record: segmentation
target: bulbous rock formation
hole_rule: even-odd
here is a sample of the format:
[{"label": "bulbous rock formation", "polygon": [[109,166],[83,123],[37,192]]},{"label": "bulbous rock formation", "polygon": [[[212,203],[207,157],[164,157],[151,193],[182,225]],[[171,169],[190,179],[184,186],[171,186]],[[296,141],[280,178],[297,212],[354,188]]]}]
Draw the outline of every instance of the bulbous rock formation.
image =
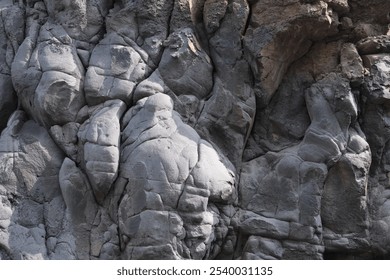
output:
[{"label": "bulbous rock formation", "polygon": [[30,0],[22,1],[0,0],[0,199],[0,259],[351,259],[381,259],[390,257],[390,102],[390,17],[390,2],[386,0],[318,0],[314,1],[228,0],[69,0]]}]

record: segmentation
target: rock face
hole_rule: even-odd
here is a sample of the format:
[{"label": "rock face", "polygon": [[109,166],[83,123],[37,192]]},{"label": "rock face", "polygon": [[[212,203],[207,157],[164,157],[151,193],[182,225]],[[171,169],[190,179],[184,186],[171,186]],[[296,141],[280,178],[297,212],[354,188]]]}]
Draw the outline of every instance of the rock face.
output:
[{"label": "rock face", "polygon": [[141,1],[119,0],[34,0],[20,1],[0,0],[0,259],[374,259],[388,258],[390,254],[390,40],[389,22],[390,2],[386,0],[273,1],[269,0],[153,0]]}]

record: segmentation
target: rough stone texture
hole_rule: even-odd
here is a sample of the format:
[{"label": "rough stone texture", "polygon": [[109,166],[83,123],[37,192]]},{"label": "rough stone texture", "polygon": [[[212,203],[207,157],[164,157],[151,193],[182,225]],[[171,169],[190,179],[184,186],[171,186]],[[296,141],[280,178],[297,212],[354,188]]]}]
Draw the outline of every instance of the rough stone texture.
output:
[{"label": "rough stone texture", "polygon": [[173,109],[173,103],[169,96],[160,93],[140,100],[126,114],[123,120],[121,163],[120,177],[126,184],[123,197],[119,203],[118,212],[119,231],[124,258],[161,258],[160,250],[164,251],[166,257],[175,259],[184,258],[193,258],[200,259],[215,256],[226,234],[231,216],[222,212],[229,208],[233,213],[232,204],[236,199],[234,168],[226,159],[220,156],[209,143],[201,139],[194,129],[182,122],[181,118]]},{"label": "rough stone texture", "polygon": [[362,259],[384,259],[390,256],[390,62],[390,2],[386,0],[328,0],[314,1],[292,0],[68,0],[34,0],[20,1],[0,0],[0,259]]}]

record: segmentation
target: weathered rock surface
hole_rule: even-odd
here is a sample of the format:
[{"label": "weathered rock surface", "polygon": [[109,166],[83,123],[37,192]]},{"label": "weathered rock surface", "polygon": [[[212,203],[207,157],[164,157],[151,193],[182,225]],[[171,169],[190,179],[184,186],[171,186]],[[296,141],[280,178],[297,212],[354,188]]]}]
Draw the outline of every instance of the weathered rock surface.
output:
[{"label": "weathered rock surface", "polygon": [[106,0],[38,0],[18,1],[0,0],[0,259],[325,259],[334,258],[381,259],[390,257],[390,39],[389,22],[390,2],[386,0],[257,1],[247,0],[160,0],[156,1]]},{"label": "weathered rock surface", "polygon": [[173,109],[173,101],[166,95],[160,93],[141,100],[127,112],[123,120],[121,167],[119,175],[126,183],[123,197],[119,202],[118,217],[120,238],[124,251],[123,258],[161,258],[159,251],[163,250],[167,258],[193,258],[200,259],[216,255],[226,235],[231,216],[222,212],[226,208],[233,208],[232,204],[236,199],[234,168],[226,159],[218,155],[211,145],[200,138],[194,129],[182,122],[180,117]]}]

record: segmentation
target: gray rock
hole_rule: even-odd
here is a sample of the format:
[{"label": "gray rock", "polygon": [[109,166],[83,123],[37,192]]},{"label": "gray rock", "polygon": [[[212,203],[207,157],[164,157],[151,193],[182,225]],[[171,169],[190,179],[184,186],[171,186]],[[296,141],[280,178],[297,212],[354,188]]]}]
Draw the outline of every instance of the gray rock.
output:
[{"label": "gray rock", "polygon": [[10,75],[8,75],[0,74],[0,120],[1,118],[0,125],[0,130],[4,129],[6,126],[7,121],[9,117],[16,108],[16,101],[17,99],[12,86],[12,83]]},{"label": "gray rock", "polygon": [[390,42],[389,37],[385,35],[386,36],[382,36],[372,37],[366,38],[360,41],[356,44],[357,49],[361,55],[373,54],[382,53],[389,53],[390,51]]},{"label": "gray rock", "polygon": [[242,44],[242,38],[245,32],[247,22],[249,15],[249,6],[246,1],[238,0],[230,3],[227,9],[227,12],[218,29],[209,40],[210,48],[210,57],[213,62],[215,70],[214,83],[211,95],[204,104],[201,113],[195,126],[195,128],[204,138],[218,146],[221,150],[238,169],[240,168],[243,150],[245,146],[254,120],[256,104],[253,87],[252,88],[253,81],[248,62],[243,58],[244,54]]},{"label": "gray rock", "polygon": [[239,225],[240,230],[247,234],[252,235],[258,235],[268,237],[272,237],[280,239],[284,239],[288,237],[290,228],[289,227],[289,223],[287,222],[271,218],[267,218],[260,215],[253,214],[249,213],[244,213]]},{"label": "gray rock", "polygon": [[10,68],[15,54],[19,46],[22,42],[24,38],[24,34],[23,26],[25,22],[23,11],[20,7],[13,5],[9,2],[3,4],[4,6],[0,8],[0,16],[1,20],[0,27],[0,40],[3,44],[0,50],[0,125],[0,131],[5,128],[9,117],[16,108],[17,104],[17,100],[15,92],[13,88]]},{"label": "gray rock", "polygon": [[212,86],[212,73],[213,69],[210,58],[201,47],[194,32],[190,29],[182,29],[173,33],[172,33],[164,43],[167,47],[163,53],[158,69],[165,84],[177,95],[183,95],[190,94],[195,96],[200,99],[204,98],[210,93]]},{"label": "gray rock", "polygon": [[205,27],[208,33],[212,33],[216,31],[219,27],[220,25],[220,21],[224,18],[228,4],[227,0],[220,1],[212,0],[206,0],[204,7],[203,16]]},{"label": "gray rock", "polygon": [[364,74],[364,70],[362,62],[362,58],[360,57],[356,48],[353,44],[349,43],[351,44],[345,44],[341,50],[340,57],[340,62],[342,69],[344,75],[350,80],[352,84],[356,85],[360,85],[363,81]]},{"label": "gray rock", "polygon": [[0,259],[315,259],[342,258],[355,259],[388,258],[390,251],[390,155],[389,86],[390,60],[389,1],[210,0],[120,0],[42,0],[16,1],[0,0]]},{"label": "gray rock", "polygon": [[[355,122],[357,115],[357,106],[348,82],[339,78],[337,75],[331,74],[311,87],[306,93],[305,98],[311,120],[311,123],[299,148],[298,154],[302,159],[313,162],[323,162],[327,164],[338,161],[346,149],[348,129],[352,122]],[[338,83],[333,83],[334,80],[338,80]]]},{"label": "gray rock", "polygon": [[17,224],[15,224],[10,226],[8,230],[9,234],[9,241],[11,254],[13,259],[24,260],[38,260],[47,258],[47,252],[45,240],[46,234],[42,223],[39,227],[27,228]]},{"label": "gray rock", "polygon": [[45,126],[58,125],[62,125],[68,122],[75,121],[78,111],[85,104],[83,92],[84,68],[77,54],[76,47],[72,44],[72,40],[63,28],[58,25],[47,23],[41,27],[35,22],[31,27],[28,35],[18,50],[12,65],[12,76],[14,85],[21,103],[26,112],[39,123]]},{"label": "gray rock", "polygon": [[[292,62],[301,57],[309,50],[312,40],[320,40],[325,37],[333,35],[337,33],[337,17],[323,1],[314,3],[301,3],[298,1],[289,1],[289,5],[282,1],[258,1],[252,5],[252,15],[244,41],[247,54],[251,59],[251,67],[256,79],[256,94],[261,100],[261,105],[268,103],[280,84],[285,73]],[[286,14],[290,15],[287,17],[283,16]],[[300,22],[305,22],[305,24],[300,24]]]},{"label": "gray rock", "polygon": [[[157,94],[140,100],[137,105],[129,110],[124,117],[124,128],[122,136],[121,168],[119,176],[127,180],[125,191],[119,205],[119,230],[125,253],[124,257],[128,258],[135,254],[136,258],[150,258],[148,250],[141,254],[141,247],[150,246],[160,246],[166,243],[167,258],[202,258],[211,250],[214,242],[213,231],[220,226],[212,222],[217,219],[208,207],[214,203],[232,203],[235,199],[235,187],[234,168],[225,158],[221,158],[211,145],[201,139],[197,133],[190,127],[182,122],[178,114],[173,111],[173,103],[168,96],[161,94]],[[156,230],[150,230],[151,223],[155,225]],[[153,157],[152,161],[144,160]]]},{"label": "gray rock", "polygon": [[108,11],[112,6],[114,1],[110,0],[85,1],[73,0],[67,2],[56,0],[43,0],[49,17],[57,22],[61,25],[72,38],[87,42],[96,40],[96,37],[100,37],[99,35],[104,27],[104,19],[108,12]]},{"label": "gray rock", "polygon": [[[46,130],[38,125],[33,121],[26,121],[25,114],[20,111],[16,111],[9,120],[7,128],[3,131],[0,141],[1,150],[0,155],[1,162],[0,197],[1,204],[0,213],[0,243],[2,247],[7,249],[7,255],[13,259],[45,259],[49,258],[46,246],[46,238],[59,232],[62,228],[61,203],[55,203],[62,200],[59,184],[58,173],[63,158],[63,154],[52,140]],[[57,216],[53,217],[54,211]]]},{"label": "gray rock", "polygon": [[70,244],[71,249],[74,253],[75,258],[80,259],[89,259],[90,245],[90,233],[98,208],[91,189],[86,177],[69,158],[65,158],[59,173],[59,178],[62,195],[63,196],[66,208],[65,217],[66,224],[62,235],[71,235],[66,239],[74,239],[74,243]]},{"label": "gray rock", "polygon": [[366,79],[362,93],[366,100],[363,104],[365,113],[363,117],[362,127],[367,135],[367,140],[370,146],[372,153],[372,172],[377,172],[385,150],[386,144],[390,136],[387,124],[387,118],[383,115],[387,112],[386,105],[390,96],[387,87],[387,83],[388,70],[390,66],[390,57],[386,56],[379,60],[374,64],[373,64],[370,70],[370,75]]},{"label": "gray rock", "polygon": [[134,48],[136,44],[133,39],[116,33],[109,33],[93,50],[89,62],[89,66],[85,78],[85,92],[88,105],[96,105],[107,100],[119,99],[131,105],[132,100],[132,94],[138,83],[149,75],[151,70],[147,63],[148,57],[144,50],[138,51],[139,47]]},{"label": "gray rock", "polygon": [[91,184],[95,197],[99,203],[102,203],[110,188],[117,176],[119,161],[120,131],[120,119],[126,108],[124,103],[119,100],[112,100],[104,103],[96,108],[89,118],[80,128],[78,132],[78,138],[80,142],[80,150],[79,155],[82,155],[81,162],[81,166],[85,171]]},{"label": "gray rock", "polygon": [[283,255],[284,250],[281,243],[278,241],[257,236],[251,236],[246,243],[244,248],[243,259],[281,259]]},{"label": "gray rock", "polygon": [[69,122],[62,126],[58,125],[55,125],[50,128],[50,134],[56,143],[66,154],[70,159],[76,160],[77,156],[78,149],[77,145],[78,141],[78,137],[77,134],[79,130],[81,124],[74,122]]}]

